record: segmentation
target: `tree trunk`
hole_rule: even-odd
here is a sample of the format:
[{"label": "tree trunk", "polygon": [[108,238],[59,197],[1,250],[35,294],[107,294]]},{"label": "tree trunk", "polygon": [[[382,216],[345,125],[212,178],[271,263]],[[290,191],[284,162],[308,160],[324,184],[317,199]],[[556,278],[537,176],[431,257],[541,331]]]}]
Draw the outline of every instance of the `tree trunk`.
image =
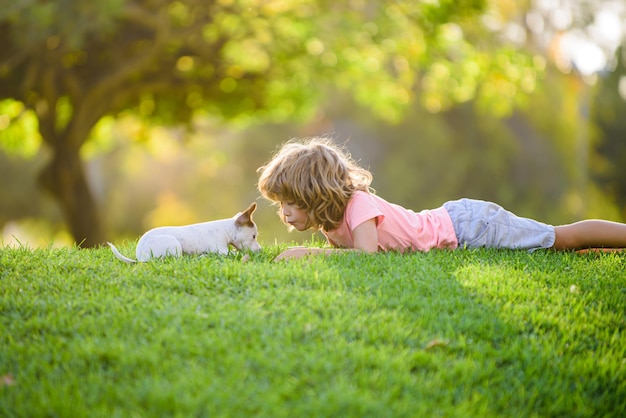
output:
[{"label": "tree trunk", "polygon": [[69,146],[61,140],[52,148],[53,154],[51,160],[41,173],[40,180],[43,187],[52,194],[59,204],[70,232],[78,245],[84,248],[90,248],[101,244],[105,241],[95,202],[88,185],[83,165],[80,158],[79,149]]}]

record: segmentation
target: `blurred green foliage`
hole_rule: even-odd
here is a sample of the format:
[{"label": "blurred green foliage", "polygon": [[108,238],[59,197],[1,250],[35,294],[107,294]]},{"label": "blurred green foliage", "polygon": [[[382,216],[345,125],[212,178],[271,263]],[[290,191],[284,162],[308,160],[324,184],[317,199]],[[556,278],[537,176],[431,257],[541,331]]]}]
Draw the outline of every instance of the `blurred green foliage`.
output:
[{"label": "blurred green foliage", "polygon": [[[381,195],[419,210],[462,195],[495,200],[526,215],[557,222],[592,214],[616,216],[611,200],[587,189],[588,168],[579,150],[595,141],[579,133],[588,121],[581,112],[581,97],[593,98],[593,92],[576,77],[552,72],[549,59],[532,47],[525,49],[506,36],[506,28],[521,21],[530,4],[505,1],[487,2],[480,0],[426,2],[357,0],[334,2],[323,0],[122,0],[0,1],[0,104],[0,149],[14,156],[39,158],[39,181],[56,199],[76,241],[94,245],[105,238],[99,226],[101,216],[107,235],[136,234],[156,223],[229,216],[255,198],[256,169],[281,142],[293,136],[335,132],[372,166]],[[272,209],[260,207],[259,218]],[[34,173],[27,180],[35,185]],[[84,171],[78,162],[87,161]]]},{"label": "blurred green foliage", "polygon": [[36,154],[41,145],[41,138],[38,131],[38,127],[36,115],[30,110],[26,109],[22,102],[8,99],[0,102],[0,147],[8,153],[27,158],[32,157]]}]

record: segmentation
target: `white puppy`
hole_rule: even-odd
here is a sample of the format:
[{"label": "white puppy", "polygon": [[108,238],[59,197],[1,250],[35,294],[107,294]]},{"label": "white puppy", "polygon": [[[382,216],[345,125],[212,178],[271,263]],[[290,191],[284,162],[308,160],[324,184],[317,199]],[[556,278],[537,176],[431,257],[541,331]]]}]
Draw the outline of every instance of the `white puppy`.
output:
[{"label": "white puppy", "polygon": [[144,262],[152,258],[170,256],[179,257],[183,254],[191,254],[214,253],[224,254],[228,253],[230,244],[238,250],[246,249],[252,251],[257,251],[261,249],[257,241],[258,230],[252,219],[252,215],[256,208],[256,203],[252,203],[245,211],[236,215],[232,218],[182,226],[172,226],[160,227],[147,231],[140,239],[136,248],[136,254],[137,260],[130,259],[121,254],[112,243],[108,243],[117,258],[127,263]]}]

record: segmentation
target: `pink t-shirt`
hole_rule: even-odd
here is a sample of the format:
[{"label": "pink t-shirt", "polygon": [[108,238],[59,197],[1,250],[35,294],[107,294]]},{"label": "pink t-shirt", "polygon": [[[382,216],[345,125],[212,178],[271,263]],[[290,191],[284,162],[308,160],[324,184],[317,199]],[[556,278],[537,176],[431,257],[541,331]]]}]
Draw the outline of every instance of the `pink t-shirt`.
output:
[{"label": "pink t-shirt", "polygon": [[390,203],[378,196],[367,192],[357,191],[349,201],[342,222],[336,229],[329,231],[321,230],[332,246],[347,248],[355,248],[352,233],[354,229],[362,223],[371,219],[377,219],[378,245],[380,251],[394,250],[401,251],[427,251],[433,248],[443,248],[454,249],[459,245],[451,219],[446,209],[442,207],[431,210],[424,210],[418,213],[395,204]]}]

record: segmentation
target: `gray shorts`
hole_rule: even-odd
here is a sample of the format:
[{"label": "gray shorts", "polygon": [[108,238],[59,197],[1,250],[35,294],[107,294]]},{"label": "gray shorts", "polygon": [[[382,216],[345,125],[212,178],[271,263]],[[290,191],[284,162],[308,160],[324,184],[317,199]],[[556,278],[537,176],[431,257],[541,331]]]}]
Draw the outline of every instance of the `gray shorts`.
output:
[{"label": "gray shorts", "polygon": [[555,232],[554,227],[531,219],[519,217],[494,203],[478,200],[464,199],[447,202],[443,205],[450,215],[459,244],[459,248],[474,248],[483,247],[494,248],[527,249],[551,248],[555,241]]}]

